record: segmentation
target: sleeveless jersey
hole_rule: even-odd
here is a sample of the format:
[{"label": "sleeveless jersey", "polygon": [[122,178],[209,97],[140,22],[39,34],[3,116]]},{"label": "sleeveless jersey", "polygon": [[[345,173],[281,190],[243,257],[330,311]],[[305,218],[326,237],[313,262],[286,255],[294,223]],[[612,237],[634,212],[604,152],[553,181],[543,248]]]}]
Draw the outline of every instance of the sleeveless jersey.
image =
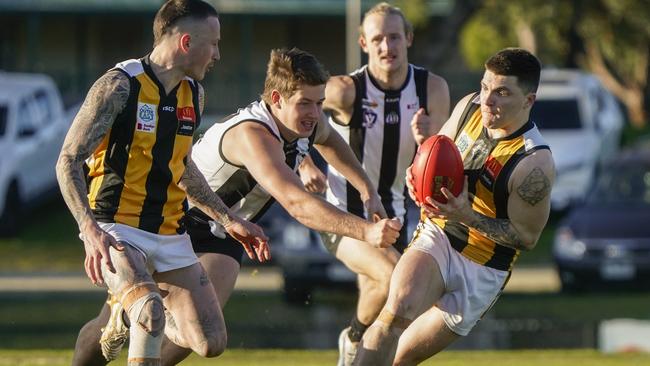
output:
[{"label": "sleeveless jersey", "polygon": [[[410,125],[411,119],[420,107],[427,109],[427,89],[428,71],[409,64],[408,75],[403,85],[397,90],[383,90],[368,72],[367,65],[351,74],[355,87],[355,97],[352,117],[348,125],[343,126],[330,119],[330,123],[350,146],[379,194],[389,217],[398,217],[403,219],[406,211],[405,204],[405,170],[412,163],[417,147]],[[367,216],[359,193],[352,185],[348,183],[343,175],[330,166],[328,173],[328,183],[327,200],[337,206],[361,217]]]},{"label": "sleeveless jersey", "polygon": [[[507,207],[509,177],[520,160],[537,149],[549,149],[534,123],[530,120],[518,130],[507,137],[496,139],[489,138],[482,124],[479,96],[477,94],[468,104],[461,116],[455,142],[463,159],[465,173],[468,177],[468,193],[474,210],[488,217],[503,219],[509,219]],[[521,251],[501,245],[474,229],[459,223],[434,218],[435,223],[445,231],[453,248],[474,262],[493,268],[506,271],[510,270]]]},{"label": "sleeveless jersey", "polygon": [[186,77],[167,95],[160,82],[144,59],[131,59],[118,64],[114,67],[128,76],[130,84],[130,93],[124,109],[116,118],[111,128],[87,162],[88,167],[89,191],[88,195],[90,206],[96,219],[101,222],[112,222],[124,224],[149,232],[165,235],[178,234],[185,231],[181,223],[187,209],[186,193],[178,184],[185,170],[185,160],[190,151],[194,132],[200,122],[197,82]]},{"label": "sleeveless jersey", "polygon": [[[282,142],[287,165],[295,172],[309,150],[316,133],[316,128],[309,138],[300,138],[292,142],[285,141],[280,134],[278,127],[267,106],[263,101],[257,101],[240,110],[235,114],[228,117],[223,121],[216,123],[207,130],[205,135],[193,146],[192,159],[206,179],[211,189],[218,195],[234,214],[247,220],[256,222],[275,200],[253,177],[245,167],[232,164],[222,155],[222,143],[223,137],[228,130],[245,121],[251,121],[262,124],[276,138]],[[212,219],[198,208],[194,207],[188,212],[188,216],[197,221],[205,223]]]}]

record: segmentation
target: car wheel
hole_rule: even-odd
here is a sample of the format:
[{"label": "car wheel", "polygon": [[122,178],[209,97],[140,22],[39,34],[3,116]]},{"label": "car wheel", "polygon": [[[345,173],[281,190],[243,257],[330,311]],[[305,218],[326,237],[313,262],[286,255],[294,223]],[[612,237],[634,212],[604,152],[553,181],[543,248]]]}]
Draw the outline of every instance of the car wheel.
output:
[{"label": "car wheel", "polygon": [[21,201],[18,188],[15,181],[10,185],[6,195],[4,209],[0,217],[0,236],[5,237],[9,237],[14,236],[18,233],[19,229],[21,214]]},{"label": "car wheel", "polygon": [[291,279],[285,278],[284,285],[284,291],[283,295],[286,302],[292,304],[307,304],[311,302],[313,289],[311,286],[306,285],[300,281]]}]

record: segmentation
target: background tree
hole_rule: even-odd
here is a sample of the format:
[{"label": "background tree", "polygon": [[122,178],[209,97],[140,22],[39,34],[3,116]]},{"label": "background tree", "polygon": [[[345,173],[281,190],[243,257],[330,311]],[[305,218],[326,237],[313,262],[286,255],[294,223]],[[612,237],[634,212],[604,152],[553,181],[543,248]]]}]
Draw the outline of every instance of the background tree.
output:
[{"label": "background tree", "polygon": [[538,55],[546,66],[571,67],[578,66],[597,75],[606,88],[619,98],[626,108],[631,124],[638,128],[645,127],[647,118],[648,80],[648,62],[650,43],[650,2],[630,0],[575,0],[571,1],[551,0],[542,3],[534,0],[524,0],[508,2],[493,0],[486,0],[463,26],[461,33],[461,52],[468,66],[473,69],[481,69],[485,59],[499,49],[508,46],[517,46],[525,48]]}]

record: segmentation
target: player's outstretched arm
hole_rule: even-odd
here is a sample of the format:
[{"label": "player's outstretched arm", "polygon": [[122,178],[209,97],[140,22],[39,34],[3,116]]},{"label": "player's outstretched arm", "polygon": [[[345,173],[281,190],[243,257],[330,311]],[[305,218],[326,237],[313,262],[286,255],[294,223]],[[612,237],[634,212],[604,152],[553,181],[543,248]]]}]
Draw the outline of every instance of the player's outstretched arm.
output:
[{"label": "player's outstretched arm", "polygon": [[264,233],[262,229],[257,225],[231,214],[228,208],[218,195],[212,191],[204,177],[191,159],[191,154],[189,154],[187,159],[186,168],[179,185],[186,191],[187,196],[190,201],[209,216],[222,225],[228,233],[242,244],[249,258],[255,259],[256,255],[259,260],[263,262],[270,259],[270,250],[268,244],[268,238]]},{"label": "player's outstretched arm", "polygon": [[90,89],[66,136],[57,162],[56,169],[57,178],[62,195],[70,211],[77,222],[83,240],[86,253],[85,266],[86,273],[93,283],[102,283],[101,262],[103,261],[111,271],[115,272],[108,251],[109,245],[121,249],[114,238],[100,229],[92,214],[86,195],[87,191],[85,178],[83,170],[83,163],[95,150],[111,127],[117,115],[122,111],[126,104],[130,90],[129,80],[121,71],[111,70],[98,79]]},{"label": "player's outstretched arm", "polygon": [[[350,147],[343,139],[338,132],[331,128],[327,122],[323,121],[322,132],[318,136],[314,146],[328,163],[343,175],[354,188],[358,190],[371,218],[374,217],[384,218],[387,216],[376,189],[368,177],[363,168]],[[322,137],[319,141],[318,137]]]},{"label": "player's outstretched arm", "polygon": [[368,242],[375,246],[388,246],[394,243],[398,236],[401,224],[398,220],[394,221],[386,219],[373,223],[338,209],[320,197],[307,192],[300,181],[299,177],[287,166],[281,143],[264,127],[258,123],[250,123],[244,122],[229,130],[223,140],[222,150],[224,155],[231,163],[244,166],[261,186],[281,204],[291,216],[304,225],[315,230],[335,233]]}]

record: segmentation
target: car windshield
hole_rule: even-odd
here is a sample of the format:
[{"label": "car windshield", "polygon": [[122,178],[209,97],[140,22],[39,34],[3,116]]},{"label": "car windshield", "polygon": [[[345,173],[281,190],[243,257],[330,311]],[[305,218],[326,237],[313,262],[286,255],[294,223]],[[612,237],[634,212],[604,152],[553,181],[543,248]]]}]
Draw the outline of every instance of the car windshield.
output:
[{"label": "car windshield", "polygon": [[535,102],[531,111],[531,118],[540,129],[577,129],[581,128],[581,122],[579,113],[578,104],[576,99],[542,99]]},{"label": "car windshield", "polygon": [[645,165],[640,161],[635,161],[634,164],[629,164],[621,165],[611,164],[603,168],[594,188],[588,199],[588,203],[595,205],[606,204],[620,204],[633,205],[637,204],[650,205],[650,163],[645,162]]}]

